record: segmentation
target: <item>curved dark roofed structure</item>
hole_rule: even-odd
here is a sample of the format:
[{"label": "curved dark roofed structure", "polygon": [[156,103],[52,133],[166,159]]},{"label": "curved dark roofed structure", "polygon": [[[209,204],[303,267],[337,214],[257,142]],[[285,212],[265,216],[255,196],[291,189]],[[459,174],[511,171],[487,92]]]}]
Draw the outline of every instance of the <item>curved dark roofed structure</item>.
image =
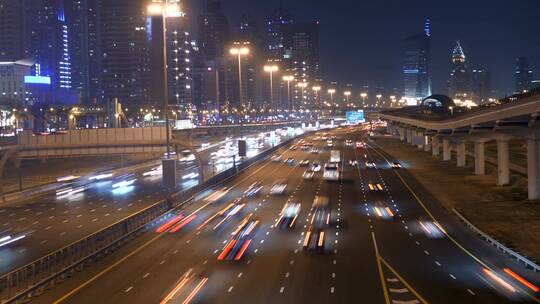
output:
[{"label": "curved dark roofed structure", "polygon": [[437,94],[435,94],[427,97],[421,101],[421,106],[440,108],[448,109],[450,107],[455,107],[455,104],[453,100],[449,97],[445,95]]}]

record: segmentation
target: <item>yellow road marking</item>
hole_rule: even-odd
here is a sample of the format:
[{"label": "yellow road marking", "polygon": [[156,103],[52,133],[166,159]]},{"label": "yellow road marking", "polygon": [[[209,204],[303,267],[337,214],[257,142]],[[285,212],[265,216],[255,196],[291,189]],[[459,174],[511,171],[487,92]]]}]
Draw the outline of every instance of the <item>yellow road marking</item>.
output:
[{"label": "yellow road marking", "polygon": [[379,273],[379,275],[385,300],[385,304],[389,304],[391,303],[386,284],[384,277],[381,263],[377,244],[375,236],[373,230],[371,233],[375,251],[377,265]]},{"label": "yellow road marking", "polygon": [[[418,196],[415,192],[404,179],[395,169],[393,171],[405,186],[408,190],[410,192],[432,220],[439,223],[442,226],[440,223],[428,209],[421,199]],[[489,266],[464,247],[456,240],[446,232],[446,228],[441,231],[446,235],[448,239],[452,242],[465,253],[482,266],[494,272],[497,272]],[[540,304],[540,299],[536,298],[535,296],[528,293],[518,286],[517,288],[523,292],[535,302]],[[373,151],[374,151],[378,154],[390,165],[390,161],[381,153],[372,147]]]},{"label": "yellow road marking", "polygon": [[428,304],[428,303],[412,286],[401,276],[400,276],[398,272],[393,268],[379,255],[378,258],[402,283],[424,304]]}]

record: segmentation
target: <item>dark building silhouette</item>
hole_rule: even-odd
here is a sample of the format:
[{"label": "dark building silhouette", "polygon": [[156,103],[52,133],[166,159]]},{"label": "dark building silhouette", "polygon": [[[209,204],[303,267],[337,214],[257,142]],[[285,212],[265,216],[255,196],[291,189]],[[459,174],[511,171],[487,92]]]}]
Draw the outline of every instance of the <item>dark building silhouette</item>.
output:
[{"label": "dark building silhouette", "polygon": [[200,17],[198,33],[199,44],[204,56],[205,60],[213,60],[220,57],[223,57],[225,52],[225,48],[229,40],[229,24],[227,19],[222,10],[221,2],[218,0],[207,0],[204,10]]},{"label": "dark building silhouette", "polygon": [[515,73],[515,81],[516,93],[521,93],[530,90],[533,78],[533,72],[530,66],[527,58],[523,57],[516,58]]},{"label": "dark building silhouette", "polygon": [[472,99],[478,103],[478,104],[482,104],[487,102],[492,95],[491,86],[491,74],[487,68],[474,68],[472,70],[471,81],[471,85]]},{"label": "dark building silhouette", "polygon": [[282,60],[284,53],[284,27],[294,23],[294,21],[291,15],[281,6],[275,10],[271,18],[268,19],[266,27],[266,33],[265,52],[267,59],[276,60]]},{"label": "dark building silhouette", "polygon": [[432,32],[430,19],[428,18],[425,22],[423,31],[412,36],[408,37],[404,40],[404,62],[402,72],[403,72],[404,96],[410,104],[415,104],[420,100],[430,95],[431,95],[430,55],[430,40]]}]

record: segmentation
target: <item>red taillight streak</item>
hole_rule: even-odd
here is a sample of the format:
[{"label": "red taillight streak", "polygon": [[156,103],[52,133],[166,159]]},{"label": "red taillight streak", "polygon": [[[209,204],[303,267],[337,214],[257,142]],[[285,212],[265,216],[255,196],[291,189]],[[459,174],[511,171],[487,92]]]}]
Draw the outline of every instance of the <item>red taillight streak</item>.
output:
[{"label": "red taillight streak", "polygon": [[516,289],[511,285],[505,281],[500,277],[495,274],[489,270],[485,268],[482,270],[492,279],[499,284],[507,289],[512,292],[516,292]]},{"label": "red taillight streak", "polygon": [[237,254],[234,259],[235,260],[240,260],[251,242],[251,239],[248,239],[242,246]]},{"label": "red taillight streak", "polygon": [[508,268],[504,268],[504,272],[506,273],[515,279],[519,282],[535,292],[539,292],[540,290],[538,287],[527,281],[527,280],[520,276],[519,275]]},{"label": "red taillight streak", "polygon": [[221,253],[218,257],[217,259],[219,260],[223,260],[227,255],[236,242],[237,241],[233,239],[224,247]]},{"label": "red taillight streak", "polygon": [[209,279],[205,277],[199,283],[182,303],[183,304],[188,304],[196,295],[200,290],[205,285],[208,280]]},{"label": "red taillight streak", "polygon": [[184,278],[160,303],[160,304],[164,304],[171,300],[181,288],[185,285],[188,280],[187,278]]},{"label": "red taillight streak", "polygon": [[173,233],[179,230],[193,220],[196,216],[197,215],[191,215],[191,216],[187,218],[178,224],[173,228],[169,231],[172,233]]},{"label": "red taillight streak", "polygon": [[183,218],[184,218],[184,215],[180,215],[176,217],[175,217],[164,224],[157,229],[156,230],[157,233],[160,233],[166,230],[175,224]]}]

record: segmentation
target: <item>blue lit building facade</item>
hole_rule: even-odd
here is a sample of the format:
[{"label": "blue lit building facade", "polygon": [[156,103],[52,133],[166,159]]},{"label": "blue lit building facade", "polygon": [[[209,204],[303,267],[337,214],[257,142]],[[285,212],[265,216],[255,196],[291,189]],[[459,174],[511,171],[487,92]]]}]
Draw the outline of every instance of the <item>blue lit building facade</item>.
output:
[{"label": "blue lit building facade", "polygon": [[423,31],[415,35],[409,37],[404,40],[404,62],[403,67],[404,97],[407,101],[408,104],[415,105],[420,100],[431,95],[430,55],[430,40],[432,32],[430,19],[428,18],[425,22]]}]

